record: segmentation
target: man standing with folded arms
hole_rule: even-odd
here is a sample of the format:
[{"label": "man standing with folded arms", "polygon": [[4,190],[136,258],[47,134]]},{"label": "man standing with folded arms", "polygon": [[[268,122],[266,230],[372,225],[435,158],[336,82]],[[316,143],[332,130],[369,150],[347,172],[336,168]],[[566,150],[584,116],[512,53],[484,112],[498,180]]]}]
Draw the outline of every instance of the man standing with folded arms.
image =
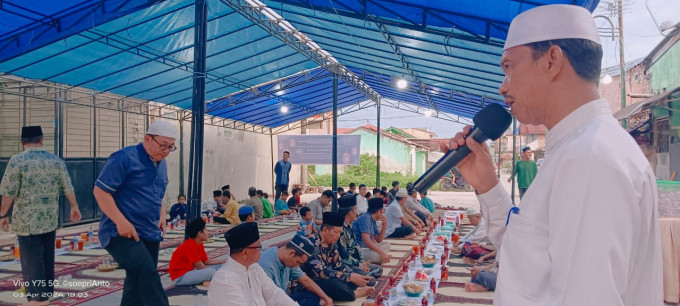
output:
[{"label": "man standing with folded arms", "polygon": [[168,305],[168,300],[157,272],[158,253],[166,218],[162,201],[168,182],[166,157],[176,149],[175,140],[177,133],[175,127],[169,122],[157,121],[150,126],[142,143],[124,148],[111,154],[95,184],[94,195],[103,213],[100,223],[99,233],[100,243],[126,271],[126,276],[120,305]]},{"label": "man standing with folded arms", "polygon": [[500,250],[498,278],[494,299],[494,305],[540,305],[587,306],[594,305],[661,306],[663,286],[657,189],[654,174],[647,160],[631,136],[623,129],[612,115],[610,104],[598,95],[601,60],[603,54],[597,27],[590,12],[581,7],[568,5],[546,5],[529,10],[515,17],[510,26],[501,61],[505,77],[499,91],[519,121],[528,124],[544,124],[547,128],[545,163],[518,207],[513,206],[508,193],[498,181],[488,148],[468,137],[470,126],[457,134],[450,145],[454,149],[466,143],[472,153],[457,165],[463,176],[476,190],[483,213],[488,223],[488,239]]}]

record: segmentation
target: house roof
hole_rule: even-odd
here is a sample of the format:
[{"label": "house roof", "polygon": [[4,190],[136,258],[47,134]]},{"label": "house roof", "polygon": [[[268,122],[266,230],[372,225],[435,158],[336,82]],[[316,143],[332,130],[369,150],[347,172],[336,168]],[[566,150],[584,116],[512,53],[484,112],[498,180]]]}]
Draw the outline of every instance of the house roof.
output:
[{"label": "house roof", "polygon": [[[429,150],[429,147],[411,141],[407,138],[390,132],[380,128],[381,132],[381,136],[387,137],[394,140],[401,142],[408,145],[412,145],[418,147]],[[367,131],[373,133],[377,133],[378,130],[376,126],[369,124],[364,125],[360,126],[344,133],[345,134],[351,134],[359,130]]]},{"label": "house roof", "polygon": [[680,40],[680,30],[675,30],[675,31],[665,36],[654,48],[646,57],[645,59],[648,63],[649,66],[652,66],[663,54]]},{"label": "house roof", "polygon": [[415,138],[414,136],[410,134],[399,128],[393,127],[389,127],[391,128],[386,129],[386,131],[406,138]]},{"label": "house roof", "polygon": [[[604,76],[608,74],[612,77],[619,76],[621,71],[619,65],[615,65],[615,66],[606,67],[601,70],[601,76]],[[625,67],[625,71],[628,71],[633,68],[639,65],[644,63],[646,59],[644,58],[639,58],[634,60],[626,62]]]}]

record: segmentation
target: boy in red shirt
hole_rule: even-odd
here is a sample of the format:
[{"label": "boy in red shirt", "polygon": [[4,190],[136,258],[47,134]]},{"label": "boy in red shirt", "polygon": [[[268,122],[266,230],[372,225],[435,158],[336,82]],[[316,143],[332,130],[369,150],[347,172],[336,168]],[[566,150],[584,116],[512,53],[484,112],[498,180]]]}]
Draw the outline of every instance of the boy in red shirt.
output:
[{"label": "boy in red shirt", "polygon": [[205,230],[205,224],[203,220],[199,218],[192,221],[186,226],[186,233],[189,238],[182,243],[173,253],[169,266],[169,271],[170,277],[175,283],[175,285],[191,285],[202,284],[205,286],[210,286],[210,281],[215,273],[227,260],[222,260],[208,259],[207,255],[204,249],[203,242],[209,239],[208,235]]}]

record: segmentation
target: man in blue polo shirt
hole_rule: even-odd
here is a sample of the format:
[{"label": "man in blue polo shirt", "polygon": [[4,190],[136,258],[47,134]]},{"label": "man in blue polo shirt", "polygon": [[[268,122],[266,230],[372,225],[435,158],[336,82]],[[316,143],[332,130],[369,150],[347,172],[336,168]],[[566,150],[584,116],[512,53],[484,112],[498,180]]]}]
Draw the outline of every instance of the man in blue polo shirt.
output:
[{"label": "man in blue polo shirt", "polygon": [[[375,198],[368,200],[368,209],[367,213],[360,216],[351,224],[356,237],[357,243],[360,247],[360,251],[362,258],[367,261],[376,264],[388,263],[391,258],[390,254],[391,244],[385,240],[384,242],[387,223],[387,219],[384,215],[384,208],[382,199]],[[381,220],[381,226],[378,228],[377,221]]]},{"label": "man in blue polo shirt", "polygon": [[175,150],[176,129],[170,122],[153,122],[149,128],[142,143],[124,148],[110,155],[95,184],[94,195],[103,213],[100,223],[99,232],[100,243],[127,272],[121,301],[121,305],[168,305],[168,299],[164,291],[157,271],[158,253],[166,218],[162,201],[168,183],[166,157]]},{"label": "man in blue polo shirt", "polygon": [[289,174],[292,168],[292,164],[288,161],[290,156],[289,151],[285,150],[282,155],[282,160],[278,161],[275,166],[274,171],[276,175],[276,179],[275,186],[276,193],[275,198],[278,199],[282,191],[288,191],[289,181]]}]

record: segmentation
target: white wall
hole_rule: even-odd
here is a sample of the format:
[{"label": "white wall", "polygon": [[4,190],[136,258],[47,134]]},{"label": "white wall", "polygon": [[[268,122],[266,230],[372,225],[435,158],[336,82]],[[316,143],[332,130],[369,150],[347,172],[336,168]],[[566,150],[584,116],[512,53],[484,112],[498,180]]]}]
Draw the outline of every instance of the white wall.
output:
[{"label": "white wall", "polygon": [[[275,155],[272,163],[270,136],[257,133],[206,125],[204,131],[204,147],[202,193],[202,200],[210,198],[213,190],[219,189],[227,183],[238,201],[247,200],[247,189],[252,186],[274,195],[272,176],[274,164],[279,159]],[[165,199],[166,204],[174,204],[179,193],[179,162],[180,152],[178,149],[167,158],[169,182]],[[184,143],[184,164],[185,194],[188,190],[188,182],[191,121],[185,121],[183,125]],[[294,166],[290,175],[292,185],[300,182],[300,166]],[[176,126],[179,132],[179,121],[170,121]],[[300,133],[299,129],[285,133],[296,134]],[[273,138],[274,146],[277,147],[276,137]],[[179,149],[179,138],[176,143]]]}]

